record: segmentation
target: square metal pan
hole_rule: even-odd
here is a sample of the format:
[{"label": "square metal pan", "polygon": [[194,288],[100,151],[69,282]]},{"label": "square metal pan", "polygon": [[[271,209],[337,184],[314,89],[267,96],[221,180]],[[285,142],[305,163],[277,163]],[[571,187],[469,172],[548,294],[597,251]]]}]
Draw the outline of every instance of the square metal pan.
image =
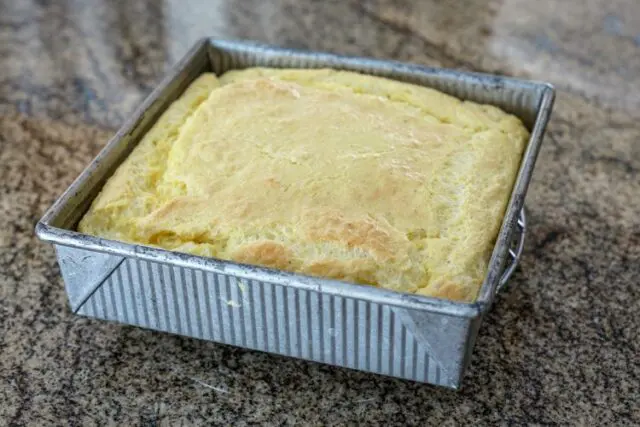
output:
[{"label": "square metal pan", "polygon": [[[78,314],[320,362],[454,388],[458,388],[467,365],[482,318],[492,303],[496,292],[506,281],[514,268],[522,248],[524,229],[523,202],[553,103],[555,90],[548,84],[482,74],[431,68],[401,63],[285,49],[251,43],[203,39],[196,44],[152,93],[100,153],[45,214],[35,229],[41,239],[54,244],[72,310]],[[491,258],[487,275],[475,303],[462,303],[307,276],[103,239],[74,231],[78,222],[106,181],[162,113],[198,75],[209,70],[218,73],[252,66],[315,68],[326,67],[358,71],[432,87],[462,99],[495,105],[520,117],[532,132]]]}]

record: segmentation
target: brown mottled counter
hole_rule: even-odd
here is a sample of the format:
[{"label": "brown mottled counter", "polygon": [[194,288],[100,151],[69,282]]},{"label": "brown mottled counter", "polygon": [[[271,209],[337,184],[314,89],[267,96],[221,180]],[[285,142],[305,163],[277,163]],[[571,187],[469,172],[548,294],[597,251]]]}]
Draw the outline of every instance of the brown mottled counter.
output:
[{"label": "brown mottled counter", "polygon": [[[387,1],[303,2],[144,0],[140,1],[0,0],[0,425],[128,425],[371,424],[640,425],[640,79],[640,4],[633,0],[495,0],[488,2]],[[430,65],[468,69],[550,81],[558,88],[556,105],[527,200],[530,230],[521,266],[483,324],[462,392],[458,392],[73,316],[69,311],[53,248],[36,240],[32,229],[43,212],[104,144],[115,129],[195,40],[204,35],[261,40],[279,45],[395,59]]]}]

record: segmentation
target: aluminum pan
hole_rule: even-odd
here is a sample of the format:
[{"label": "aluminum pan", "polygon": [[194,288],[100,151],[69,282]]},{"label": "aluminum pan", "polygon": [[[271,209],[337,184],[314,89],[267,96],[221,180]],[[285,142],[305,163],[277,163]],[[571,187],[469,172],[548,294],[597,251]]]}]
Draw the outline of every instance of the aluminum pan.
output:
[{"label": "aluminum pan", "polygon": [[[460,303],[245,265],[101,239],[72,231],[99,189],[166,107],[201,73],[256,65],[346,68],[431,86],[458,97],[496,104],[518,115],[533,128],[539,126],[542,108],[550,89],[544,84],[380,61],[274,48],[250,43],[201,40],[143,104],[98,156],[45,215],[36,228],[37,235],[56,244],[58,260],[73,311],[80,314],[279,354],[457,388],[467,366],[483,313],[489,306],[493,292],[485,302]],[[203,312],[194,294],[208,288],[206,298],[221,298],[233,291],[228,285],[248,278],[255,288],[266,295],[275,291],[274,297],[245,308],[226,308]],[[502,227],[516,227],[516,245],[507,253],[512,242],[507,235],[504,241],[504,251],[492,265],[500,273],[483,285],[499,289],[511,273],[521,251],[525,225],[523,216],[521,223],[504,222]],[[295,315],[287,317],[287,302],[281,298],[284,294],[294,298],[312,298],[315,306],[306,306],[305,316],[315,319],[312,314],[321,308],[327,321],[297,324]],[[297,352],[300,342],[288,338],[296,330],[315,340],[308,345],[341,345],[339,350],[311,355]],[[250,341],[257,332],[245,322],[268,318],[266,328],[273,337],[263,342]],[[201,328],[200,320],[206,317],[210,326],[221,321],[226,330],[218,335]],[[135,291],[152,286],[164,304]],[[504,264],[508,253],[514,260],[503,273],[499,264]],[[528,154],[533,144],[536,152],[541,139],[531,138]],[[514,190],[509,209],[513,209],[518,196]],[[153,277],[139,270],[139,265],[146,265]],[[354,312],[346,308],[355,304],[360,308]],[[158,274],[164,271],[170,275],[163,278]],[[192,330],[194,319],[199,326]],[[499,239],[493,258],[501,244]],[[236,324],[239,315],[244,321]],[[188,276],[201,279],[189,281]]]},{"label": "aluminum pan", "polygon": [[[94,160],[45,214],[36,227],[36,232],[41,239],[62,245],[154,261],[169,262],[178,265],[280,283],[295,287],[307,288],[336,295],[346,295],[400,307],[424,310],[454,316],[477,317],[489,308],[498,285],[511,240],[512,232],[521,210],[531,174],[553,103],[554,89],[547,84],[481,74],[430,68],[393,62],[276,48],[253,43],[221,41],[203,39],[195,45],[151,94]],[[145,132],[164,108],[177,97],[196,76],[210,68],[205,53],[217,52],[224,57],[226,51],[245,53],[259,52],[266,62],[285,57],[309,65],[362,70],[373,70],[375,74],[392,76],[401,80],[414,81],[416,76],[431,78],[443,83],[446,87],[437,89],[447,91],[447,85],[470,87],[488,92],[510,89],[536,94],[539,98],[539,108],[536,117],[522,117],[525,122],[533,126],[531,136],[490,262],[489,271],[475,303],[461,303],[418,295],[406,294],[379,288],[311,277],[225,261],[166,251],[161,249],[112,241],[86,235],[70,230],[87,208],[92,199],[88,194],[97,190],[133,147],[125,142]]]}]

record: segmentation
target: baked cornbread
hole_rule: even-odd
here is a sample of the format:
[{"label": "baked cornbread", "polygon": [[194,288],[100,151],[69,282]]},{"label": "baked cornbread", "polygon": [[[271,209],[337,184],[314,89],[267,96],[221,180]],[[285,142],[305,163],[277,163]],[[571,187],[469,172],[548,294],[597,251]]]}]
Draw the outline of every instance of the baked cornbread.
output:
[{"label": "baked cornbread", "polygon": [[111,239],[161,247],[172,250],[456,300],[473,301],[485,276],[489,258],[529,134],[521,121],[495,107],[463,101],[428,88],[355,73],[331,70],[253,69],[201,76],[172,104],[106,184],[79,225],[79,231]]}]

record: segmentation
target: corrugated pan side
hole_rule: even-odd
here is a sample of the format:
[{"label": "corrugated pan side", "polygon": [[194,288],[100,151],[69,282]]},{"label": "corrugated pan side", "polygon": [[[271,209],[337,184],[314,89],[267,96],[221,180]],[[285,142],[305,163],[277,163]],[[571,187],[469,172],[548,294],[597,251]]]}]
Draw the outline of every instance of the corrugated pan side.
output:
[{"label": "corrugated pan side", "polygon": [[317,292],[187,268],[128,258],[113,272],[79,310],[79,314],[207,340],[340,366],[442,385],[455,385],[439,361],[430,356],[426,347],[403,322],[406,310],[396,309],[390,306],[352,298],[329,295]]}]

